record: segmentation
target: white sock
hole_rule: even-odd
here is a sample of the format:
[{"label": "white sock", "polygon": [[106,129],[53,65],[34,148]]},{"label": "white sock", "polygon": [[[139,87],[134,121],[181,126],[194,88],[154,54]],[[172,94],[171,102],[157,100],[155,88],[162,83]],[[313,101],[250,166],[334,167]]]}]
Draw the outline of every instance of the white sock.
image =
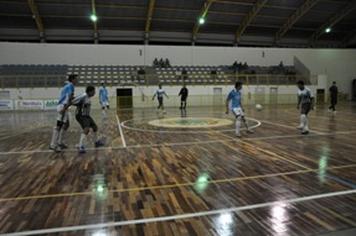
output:
[{"label": "white sock", "polygon": [[305,121],[304,125],[305,123],[304,127],[304,131],[309,131],[309,126],[308,125],[309,123],[308,118],[309,117],[305,116]]},{"label": "white sock", "polygon": [[304,131],[308,131],[308,120],[305,114],[303,114],[301,115],[301,119],[302,123],[301,121],[302,130]]},{"label": "white sock", "polygon": [[82,133],[80,137],[79,146],[81,147],[85,145],[86,136],[88,136],[83,133]]},{"label": "white sock", "polygon": [[301,115],[300,118],[300,125],[297,127],[302,128],[304,127],[304,120],[303,116],[305,115]]},{"label": "white sock", "polygon": [[241,117],[238,117],[236,120],[235,124],[236,132],[235,130],[236,134],[236,135],[240,135],[241,121]]},{"label": "white sock", "polygon": [[56,126],[55,128],[54,126],[53,131],[52,137],[51,141],[51,144],[49,144],[53,147],[57,145],[58,137],[59,137],[59,133]]},{"label": "white sock", "polygon": [[59,131],[57,144],[63,144],[63,134],[66,132],[63,128]]}]

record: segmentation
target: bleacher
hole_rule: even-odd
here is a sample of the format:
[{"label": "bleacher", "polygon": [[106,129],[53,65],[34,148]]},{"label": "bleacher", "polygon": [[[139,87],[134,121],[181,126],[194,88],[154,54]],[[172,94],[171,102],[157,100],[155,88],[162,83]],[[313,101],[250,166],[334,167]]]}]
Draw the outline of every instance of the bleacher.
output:
[{"label": "bleacher", "polygon": [[232,70],[230,66],[225,65],[219,66],[177,66],[161,67],[126,65],[0,65],[0,84],[1,88],[49,87],[61,87],[66,80],[68,74],[79,74],[79,86],[93,85],[97,86],[104,82],[109,86],[117,86],[156,85],[160,83],[168,85],[180,85],[183,83],[194,85],[225,84],[232,84],[236,81],[239,80],[247,84],[295,84],[298,77],[293,66],[285,66],[282,71],[276,67],[249,66],[248,70],[240,71]]},{"label": "bleacher", "polygon": [[21,64],[15,65],[9,64],[5,64],[0,66],[1,87],[5,88],[14,87],[18,88],[25,87],[54,87],[61,86],[65,80],[67,75],[68,67],[67,65],[45,65]]},{"label": "bleacher", "polygon": [[72,65],[68,67],[68,74],[78,74],[80,79],[78,82],[81,85],[86,85],[90,84],[97,85],[103,82],[109,85],[125,85],[146,84],[145,76],[140,74],[139,71],[145,68],[138,66],[130,66],[108,65]]},{"label": "bleacher", "polygon": [[206,84],[227,83],[231,83],[231,78],[225,75],[225,73],[221,67],[215,66],[172,66],[174,67],[162,68],[155,68],[155,72],[159,82],[167,84],[175,84],[184,82],[188,84]]}]

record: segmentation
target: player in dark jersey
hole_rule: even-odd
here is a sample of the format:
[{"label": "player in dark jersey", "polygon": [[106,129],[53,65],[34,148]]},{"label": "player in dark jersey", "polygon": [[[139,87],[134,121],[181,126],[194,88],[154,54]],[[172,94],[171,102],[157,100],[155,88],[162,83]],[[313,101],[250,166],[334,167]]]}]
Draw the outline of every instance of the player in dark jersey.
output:
[{"label": "player in dark jersey", "polygon": [[78,96],[73,99],[72,104],[76,106],[77,107],[76,112],[76,119],[81,126],[83,130],[83,132],[80,137],[79,146],[79,153],[85,153],[85,142],[86,138],[89,133],[90,129],[92,129],[94,134],[95,146],[95,147],[99,147],[104,145],[102,141],[97,138],[97,132],[98,128],[95,122],[90,115],[91,107],[91,103],[90,98],[94,96],[95,94],[95,87],[91,86],[86,87],[86,92]]},{"label": "player in dark jersey", "polygon": [[185,83],[180,91],[178,96],[181,96],[181,104],[180,109],[186,109],[187,101],[188,94],[188,90],[185,85]]},{"label": "player in dark jersey", "polygon": [[330,95],[330,100],[331,104],[329,108],[329,111],[333,111],[335,113],[336,111],[335,106],[337,103],[338,93],[338,89],[336,85],[336,84],[335,80],[332,85],[329,89]]}]

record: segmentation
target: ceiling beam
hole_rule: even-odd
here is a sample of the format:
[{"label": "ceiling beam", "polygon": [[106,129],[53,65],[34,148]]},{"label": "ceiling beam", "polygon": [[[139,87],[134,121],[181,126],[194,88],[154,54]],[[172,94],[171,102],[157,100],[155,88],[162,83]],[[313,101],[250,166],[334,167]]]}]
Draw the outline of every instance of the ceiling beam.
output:
[{"label": "ceiling beam", "polygon": [[235,41],[236,39],[236,46],[240,41],[241,37],[245,31],[248,26],[249,25],[250,25],[257,15],[258,13],[263,7],[267,2],[269,0],[257,0],[257,1],[253,6],[249,13],[245,16],[236,32]]},{"label": "ceiling beam", "polygon": [[330,18],[321,26],[314,32],[310,38],[310,44],[313,45],[320,37],[320,36],[324,34],[326,29],[329,28],[331,28],[339,22],[353,11],[356,10],[356,0],[351,0],[353,1],[349,1],[349,2],[343,9],[339,11],[334,15]]},{"label": "ceiling beam", "polygon": [[[99,35],[98,30],[97,21],[93,21],[94,39],[94,43],[97,44],[98,44],[99,40]],[[95,0],[91,0],[91,4],[92,12],[93,15],[97,16],[96,11],[96,4]]]},{"label": "ceiling beam", "polygon": [[145,27],[145,44],[148,44],[149,40],[149,36],[151,24],[153,14],[156,0],[150,0],[149,3],[147,14],[146,22]]},{"label": "ceiling beam", "polygon": [[45,30],[43,24],[42,19],[39,13],[38,8],[35,2],[35,0],[28,0],[28,4],[30,8],[32,15],[33,19],[34,18],[39,34],[40,40],[41,42],[45,42]]},{"label": "ceiling beam", "polygon": [[200,28],[199,19],[200,18],[202,17],[205,18],[207,14],[209,9],[214,1],[215,0],[206,0],[204,3],[204,4],[201,9],[200,13],[197,19],[196,19],[192,34],[192,43],[194,44],[196,40],[196,37]]},{"label": "ceiling beam", "polygon": [[297,8],[293,14],[292,14],[278,31],[275,36],[275,38],[274,42],[277,43],[280,41],[280,40],[293,25],[303,16],[315,5],[321,0],[306,0],[301,6]]}]

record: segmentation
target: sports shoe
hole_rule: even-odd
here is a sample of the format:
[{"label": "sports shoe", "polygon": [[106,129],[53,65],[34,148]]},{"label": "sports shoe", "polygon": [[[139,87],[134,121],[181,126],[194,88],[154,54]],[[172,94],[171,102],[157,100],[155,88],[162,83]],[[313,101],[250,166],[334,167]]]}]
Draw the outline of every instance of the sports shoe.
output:
[{"label": "sports shoe", "polygon": [[242,137],[240,133],[236,133],[235,135],[237,138],[241,138]]},{"label": "sports shoe", "polygon": [[86,153],[85,147],[83,146],[79,146],[78,149],[79,154],[83,154]]},{"label": "sports shoe", "polygon": [[307,130],[304,131],[303,130],[301,134],[304,135],[308,135],[309,133],[309,131]]},{"label": "sports shoe", "polygon": [[104,146],[104,142],[101,140],[99,140],[95,142],[95,147],[99,147]]},{"label": "sports shoe", "polygon": [[246,132],[248,134],[253,134],[255,132],[253,130],[249,129],[247,129]]},{"label": "sports shoe", "polygon": [[66,144],[62,143],[58,145],[61,149],[67,149],[68,147]]},{"label": "sports shoe", "polygon": [[50,149],[57,153],[61,152],[62,150],[60,146],[56,146],[50,145],[49,148]]},{"label": "sports shoe", "polygon": [[300,125],[298,126],[297,127],[298,130],[302,130],[303,128],[304,127]]}]

